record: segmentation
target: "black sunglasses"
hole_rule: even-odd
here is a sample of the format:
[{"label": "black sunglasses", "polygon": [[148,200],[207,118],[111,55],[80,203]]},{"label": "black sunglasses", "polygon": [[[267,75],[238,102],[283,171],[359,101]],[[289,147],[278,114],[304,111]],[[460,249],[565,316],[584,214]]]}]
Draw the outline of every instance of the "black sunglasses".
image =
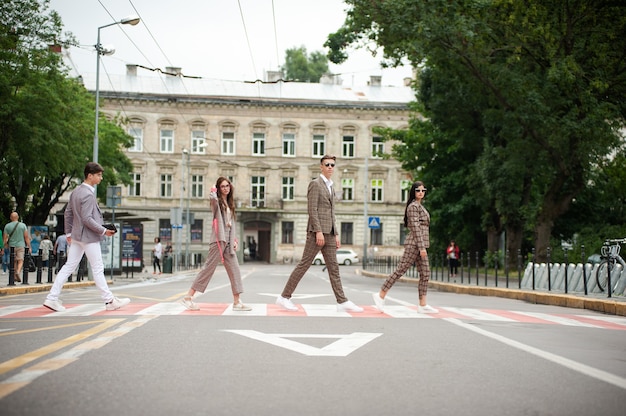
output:
[{"label": "black sunglasses", "polygon": [[426,189],[416,189],[415,192],[422,192],[424,193],[428,190]]},{"label": "black sunglasses", "polygon": [[335,164],[333,163],[325,163],[324,165],[327,167],[335,167]]}]

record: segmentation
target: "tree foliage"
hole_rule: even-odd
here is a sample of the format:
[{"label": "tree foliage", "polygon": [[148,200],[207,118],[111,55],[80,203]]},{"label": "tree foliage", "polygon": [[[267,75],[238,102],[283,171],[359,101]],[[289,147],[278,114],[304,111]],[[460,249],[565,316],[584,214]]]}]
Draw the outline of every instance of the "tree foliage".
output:
[{"label": "tree foliage", "polygon": [[303,47],[287,49],[285,55],[285,63],[282,68],[287,79],[300,82],[309,82],[318,83],[323,75],[328,72],[328,59],[324,53],[319,51],[312,52],[309,56],[305,47]]},{"label": "tree foliage", "polygon": [[[48,1],[24,0],[10,0],[0,4],[0,193],[2,223],[6,222],[12,209],[18,210],[23,221],[30,224],[44,224],[51,210],[65,192],[82,181],[84,164],[90,160],[93,144],[95,103],[92,95],[76,80],[68,78],[60,54],[51,51],[49,46],[75,42],[71,34],[63,34],[61,20],[56,12],[48,10]],[[99,197],[105,194],[107,185],[122,182],[128,183],[132,165],[121,149],[132,144],[132,140],[119,125],[121,120],[108,120],[102,116],[100,127],[100,162],[105,168],[105,179],[98,189]]]},{"label": "tree foliage", "polygon": [[[338,63],[346,58],[348,47],[374,43],[383,47],[385,58],[392,63],[407,59],[416,67],[425,68],[418,84],[419,108],[427,120],[417,119],[403,138],[407,138],[395,152],[397,157],[408,162],[422,178],[427,176],[443,195],[436,208],[444,219],[453,212],[464,218],[475,218],[477,212],[483,212],[479,225],[491,238],[489,248],[494,249],[496,235],[506,229],[507,247],[513,250],[520,248],[529,232],[540,257],[545,254],[555,222],[567,213],[573,201],[586,190],[591,181],[619,149],[626,112],[626,7],[619,2],[596,0],[431,0],[386,0],[380,1],[346,0],[350,7],[344,26],[327,39],[331,61]],[[471,190],[471,201],[458,192],[458,188]]]}]

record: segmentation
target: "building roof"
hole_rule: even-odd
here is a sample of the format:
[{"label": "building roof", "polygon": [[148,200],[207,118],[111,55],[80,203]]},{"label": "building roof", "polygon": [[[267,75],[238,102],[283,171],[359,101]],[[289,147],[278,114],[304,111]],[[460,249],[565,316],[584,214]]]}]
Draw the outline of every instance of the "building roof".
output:
[{"label": "building roof", "polygon": [[[109,74],[105,77],[100,76],[100,94],[106,97],[128,97],[140,95],[186,100],[251,101],[266,101],[301,103],[317,103],[331,105],[402,107],[415,100],[415,93],[410,87],[378,86],[347,87],[333,84],[290,82],[280,80],[275,82],[247,82],[206,79],[186,78],[179,76],[145,76]],[[95,74],[84,74],[83,83],[88,90],[95,91]]]}]

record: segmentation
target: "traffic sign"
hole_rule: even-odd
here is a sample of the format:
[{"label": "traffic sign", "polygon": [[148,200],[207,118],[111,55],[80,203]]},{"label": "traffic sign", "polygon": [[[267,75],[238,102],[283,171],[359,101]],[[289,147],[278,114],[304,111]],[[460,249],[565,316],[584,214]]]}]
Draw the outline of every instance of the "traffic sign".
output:
[{"label": "traffic sign", "polygon": [[380,227],[380,217],[369,217],[368,224],[369,228],[374,229],[379,229]]}]

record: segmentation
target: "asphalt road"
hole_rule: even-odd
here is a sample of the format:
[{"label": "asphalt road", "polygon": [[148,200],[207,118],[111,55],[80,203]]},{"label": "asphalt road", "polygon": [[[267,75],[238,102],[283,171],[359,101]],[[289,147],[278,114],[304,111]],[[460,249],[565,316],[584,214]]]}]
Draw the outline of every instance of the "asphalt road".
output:
[{"label": "asphalt road", "polygon": [[112,287],[116,295],[132,298],[132,304],[120,311],[106,312],[94,287],[65,290],[62,298],[69,311],[55,314],[42,307],[45,292],[0,297],[0,413],[4,415],[323,415],[590,415],[623,415],[626,395],[626,318],[577,309],[525,303],[516,300],[429,291],[429,303],[442,311],[437,315],[417,315],[417,287],[400,282],[388,293],[386,314],[374,311],[371,293],[378,290],[382,281],[358,275],[358,266],[340,267],[347,297],[367,310],[361,314],[338,314],[327,277],[321,266],[312,266],[292,298],[301,307],[298,312],[281,311],[274,303],[293,266],[247,264],[241,267],[246,290],[241,299],[254,308],[249,312],[232,312],[230,287],[225,272],[219,268],[206,293],[197,297],[201,311],[187,311],[177,302],[190,286],[194,273],[180,274],[152,281],[116,282]]}]

